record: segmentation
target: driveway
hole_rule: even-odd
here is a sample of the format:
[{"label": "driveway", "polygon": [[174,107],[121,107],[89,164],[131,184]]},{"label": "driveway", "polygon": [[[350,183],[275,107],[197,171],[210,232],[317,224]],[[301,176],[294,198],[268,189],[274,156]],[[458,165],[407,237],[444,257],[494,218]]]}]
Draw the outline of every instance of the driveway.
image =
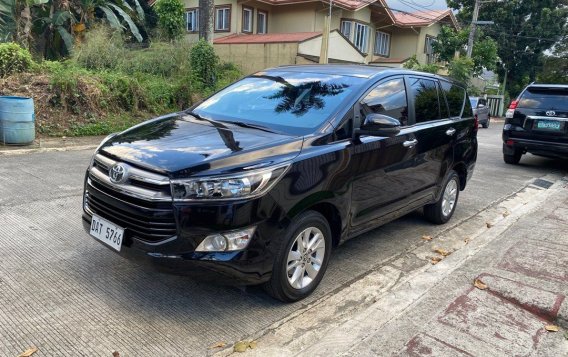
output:
[{"label": "driveway", "polygon": [[463,221],[519,190],[536,178],[551,174],[566,174],[568,165],[564,162],[529,156],[523,157],[521,166],[508,166],[502,161],[499,123],[492,122],[492,127],[479,130],[479,154],[476,172],[462,195],[453,219],[447,226],[434,226],[423,220],[420,212],[416,212],[346,243],[335,251],[322,284],[310,298],[296,304],[282,304],[265,295],[260,288],[241,288],[219,286],[211,282],[197,282],[184,277],[165,275],[123,259],[85,234],[81,222],[81,197],[84,174],[90,158],[91,151],[54,152],[0,157],[0,356],[15,356],[33,344],[39,348],[38,356],[111,356],[112,351],[119,351],[122,356],[185,356],[211,354],[215,352],[209,346],[221,341],[229,343],[250,336],[356,281],[372,270],[376,270],[402,254],[423,235],[436,235],[439,231]]}]

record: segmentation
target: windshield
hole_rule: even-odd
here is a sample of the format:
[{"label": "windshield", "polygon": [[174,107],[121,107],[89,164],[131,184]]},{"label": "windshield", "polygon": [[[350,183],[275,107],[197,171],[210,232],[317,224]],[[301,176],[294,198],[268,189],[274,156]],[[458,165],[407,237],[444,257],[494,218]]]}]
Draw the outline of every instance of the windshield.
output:
[{"label": "windshield", "polygon": [[237,122],[264,127],[294,135],[306,135],[325,122],[339,109],[346,98],[360,85],[366,81],[362,78],[324,74],[287,72],[256,73],[258,74],[246,78],[217,93],[194,109],[195,113],[202,117],[218,121]]},{"label": "windshield", "polygon": [[472,108],[477,108],[477,106],[478,98],[472,97],[469,98]]},{"label": "windshield", "polygon": [[568,109],[568,88],[531,88],[529,87],[523,94],[517,106],[521,108],[528,108],[535,109],[533,108],[546,109]]}]

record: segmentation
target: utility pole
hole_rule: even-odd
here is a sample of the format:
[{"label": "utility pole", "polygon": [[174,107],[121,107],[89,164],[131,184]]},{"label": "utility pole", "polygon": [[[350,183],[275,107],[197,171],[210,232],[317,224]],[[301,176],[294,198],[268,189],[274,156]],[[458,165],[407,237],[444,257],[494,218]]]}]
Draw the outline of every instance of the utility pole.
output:
[{"label": "utility pole", "polygon": [[214,0],[199,0],[199,38],[204,40],[212,44],[213,43],[214,25]]},{"label": "utility pole", "polygon": [[324,23],[324,28],[322,34],[322,41],[320,53],[320,57],[319,64],[327,64],[329,61],[329,40],[331,29],[332,8],[333,4],[333,0],[330,0],[330,4],[329,13]]},{"label": "utility pole", "polygon": [[470,58],[472,57],[472,52],[475,34],[476,26],[478,18],[480,4],[480,0],[475,0],[475,3],[473,13],[472,21],[470,27],[470,31],[468,40],[467,51],[467,57]]}]

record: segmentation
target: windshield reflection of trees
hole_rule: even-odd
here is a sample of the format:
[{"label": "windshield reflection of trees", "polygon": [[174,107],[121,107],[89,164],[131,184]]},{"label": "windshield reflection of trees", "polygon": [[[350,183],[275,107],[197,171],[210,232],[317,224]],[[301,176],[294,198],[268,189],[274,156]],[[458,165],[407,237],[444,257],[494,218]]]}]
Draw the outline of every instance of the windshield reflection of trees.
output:
[{"label": "windshield reflection of trees", "polygon": [[330,97],[338,95],[344,92],[349,85],[342,83],[324,83],[320,81],[313,81],[294,85],[288,82],[281,77],[267,76],[258,76],[260,77],[273,80],[283,85],[282,88],[272,95],[264,97],[267,99],[277,99],[279,101],[274,110],[279,113],[289,112],[298,117],[302,116],[311,110],[316,109],[320,110],[324,108],[326,104],[324,97]]}]

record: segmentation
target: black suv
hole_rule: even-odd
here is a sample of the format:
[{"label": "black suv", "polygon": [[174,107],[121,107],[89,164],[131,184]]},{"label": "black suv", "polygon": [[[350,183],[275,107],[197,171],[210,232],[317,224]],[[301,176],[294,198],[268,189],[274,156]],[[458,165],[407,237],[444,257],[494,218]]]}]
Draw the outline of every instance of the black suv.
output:
[{"label": "black suv", "polygon": [[441,225],[450,219],[456,207],[459,193],[473,173],[477,155],[477,124],[464,86],[434,75],[403,70],[351,65],[282,67],[256,73],[229,86],[189,110],[151,120],[105,139],[95,153],[86,175],[83,220],[87,232],[124,256],[139,258],[170,271],[241,284],[263,284],[271,295],[284,301],[296,301],[310,294],[322,280],[332,248],[346,240],[422,207],[426,218]]},{"label": "black suv", "polygon": [[537,155],[555,158],[568,158],[568,85],[531,84],[523,90],[517,99],[513,101],[506,113],[506,119],[503,130],[503,147],[504,161],[509,164],[518,164],[522,155],[528,152]]}]

